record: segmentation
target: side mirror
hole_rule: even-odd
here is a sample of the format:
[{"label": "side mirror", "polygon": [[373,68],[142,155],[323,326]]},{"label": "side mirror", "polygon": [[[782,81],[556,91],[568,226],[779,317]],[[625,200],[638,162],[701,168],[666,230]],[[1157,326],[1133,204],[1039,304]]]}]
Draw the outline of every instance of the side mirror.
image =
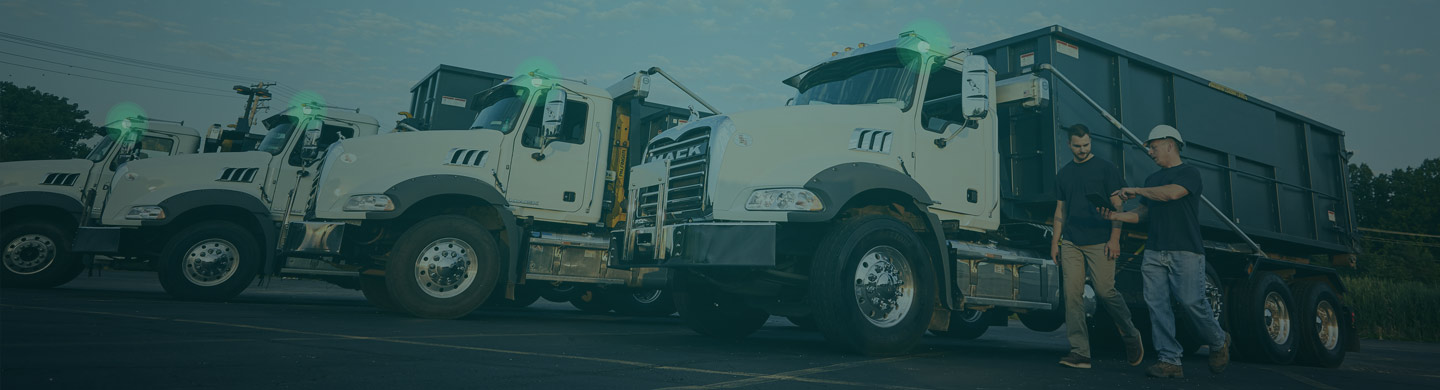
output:
[{"label": "side mirror", "polygon": [[542,123],[544,136],[547,144],[550,139],[558,138],[562,119],[563,119],[567,97],[567,93],[563,90],[559,88],[553,88],[547,94]]},{"label": "side mirror", "polygon": [[963,73],[962,78],[961,103],[963,115],[969,118],[983,118],[987,116],[990,105],[990,79],[988,61],[984,56],[972,55],[965,58],[962,68]]}]

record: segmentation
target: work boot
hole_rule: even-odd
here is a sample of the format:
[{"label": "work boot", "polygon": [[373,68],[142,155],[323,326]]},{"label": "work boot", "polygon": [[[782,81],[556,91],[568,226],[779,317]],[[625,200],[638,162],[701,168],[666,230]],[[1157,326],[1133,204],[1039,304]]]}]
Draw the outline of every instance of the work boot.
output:
[{"label": "work boot", "polygon": [[1138,366],[1143,361],[1144,353],[1143,343],[1140,335],[1136,334],[1133,338],[1129,338],[1125,340],[1125,344],[1128,362],[1131,366]]},{"label": "work boot", "polygon": [[1180,366],[1164,362],[1158,362],[1147,369],[1147,375],[1151,377],[1162,378],[1183,378],[1183,368]]},{"label": "work boot", "polygon": [[1092,368],[1089,358],[1073,352],[1060,360],[1058,364],[1074,368],[1087,369]]},{"label": "work boot", "polygon": [[1227,368],[1230,358],[1230,347],[1231,341],[1229,333],[1226,331],[1224,345],[1218,348],[1212,346],[1209,355],[1209,367],[1212,374],[1221,374]]}]

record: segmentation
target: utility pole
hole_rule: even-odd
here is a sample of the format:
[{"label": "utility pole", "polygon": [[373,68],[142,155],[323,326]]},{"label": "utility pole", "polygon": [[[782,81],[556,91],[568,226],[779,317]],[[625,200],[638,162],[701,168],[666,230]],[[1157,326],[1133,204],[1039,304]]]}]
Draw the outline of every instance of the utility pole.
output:
[{"label": "utility pole", "polygon": [[237,130],[245,132],[249,132],[250,128],[254,125],[256,120],[255,113],[260,104],[271,99],[271,94],[266,87],[277,85],[274,83],[259,82],[251,86],[236,85],[232,88],[239,94],[248,96],[244,114],[244,116],[240,117],[236,125]]}]

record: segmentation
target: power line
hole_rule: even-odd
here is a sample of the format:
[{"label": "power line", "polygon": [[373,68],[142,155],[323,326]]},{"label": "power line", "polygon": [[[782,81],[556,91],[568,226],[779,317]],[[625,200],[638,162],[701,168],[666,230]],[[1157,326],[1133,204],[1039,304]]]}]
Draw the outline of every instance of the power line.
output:
[{"label": "power line", "polygon": [[1357,230],[1368,232],[1388,234],[1410,236],[1416,237],[1433,238],[1440,238],[1440,235],[1433,235],[1414,233],[1401,232],[1377,229],[1360,227],[1362,228],[1357,228]]},{"label": "power line", "polygon": [[211,96],[230,98],[235,96],[183,90],[121,81],[83,75],[74,74],[65,72],[18,64],[4,61],[0,61],[0,63],[26,68],[77,77],[122,84],[150,88],[186,93]]},{"label": "power line", "polygon": [[1428,247],[1440,248],[1440,243],[1428,243],[1411,241],[1387,239],[1368,237],[1361,237],[1362,240],[1374,242],[1413,246]]},{"label": "power line", "polygon": [[52,51],[60,52],[105,61],[169,72],[188,74],[192,76],[232,81],[250,82],[259,78],[249,77],[215,72],[135,59],[45,41],[8,33],[0,32],[0,40]]},{"label": "power line", "polygon": [[0,53],[41,62],[81,69],[102,73],[145,80],[174,85],[202,89],[211,90],[218,89],[213,87],[207,87],[173,82],[162,80],[130,75],[73,65],[26,56],[8,52],[0,51]]}]

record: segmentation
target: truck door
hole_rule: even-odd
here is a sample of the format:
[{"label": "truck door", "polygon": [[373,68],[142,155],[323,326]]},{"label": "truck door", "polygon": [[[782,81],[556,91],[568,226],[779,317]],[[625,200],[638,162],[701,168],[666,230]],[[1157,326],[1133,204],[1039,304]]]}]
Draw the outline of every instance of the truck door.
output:
[{"label": "truck door", "polygon": [[[959,63],[953,61],[937,71],[930,73],[924,101],[928,102],[921,106],[919,128],[915,130],[915,177],[938,204],[931,206],[938,209],[969,215],[979,215],[991,212],[997,199],[992,183],[995,177],[994,156],[996,152],[994,128],[980,125],[986,121],[966,121],[961,110],[961,99],[951,97],[961,93],[962,74]],[[937,144],[936,139],[942,140],[943,146]]]},{"label": "truck door", "polygon": [[560,126],[560,136],[545,146],[542,123],[544,107],[543,93],[538,93],[542,98],[534,105],[519,137],[515,138],[510,159],[511,167],[507,182],[507,198],[513,205],[534,208],[567,212],[577,212],[593,195],[593,176],[597,166],[600,162],[593,144],[601,140],[590,129],[598,129],[600,125],[588,126],[589,122],[598,117],[592,110],[596,108],[593,99],[589,101],[572,99],[582,97],[576,93],[565,105],[565,113]]},{"label": "truck door", "polygon": [[334,138],[347,133],[353,136],[354,130],[348,127],[329,125],[317,118],[306,119],[300,124],[302,130],[295,132],[286,153],[281,154],[272,159],[266,183],[270,190],[272,214],[282,218],[291,203],[292,190],[296,197],[292,210],[293,215],[302,215],[308,202],[309,191],[318,172],[311,172],[309,177],[299,177],[297,173],[305,167],[305,163],[310,162],[324,150],[318,146],[321,141],[329,140],[333,142]]}]

